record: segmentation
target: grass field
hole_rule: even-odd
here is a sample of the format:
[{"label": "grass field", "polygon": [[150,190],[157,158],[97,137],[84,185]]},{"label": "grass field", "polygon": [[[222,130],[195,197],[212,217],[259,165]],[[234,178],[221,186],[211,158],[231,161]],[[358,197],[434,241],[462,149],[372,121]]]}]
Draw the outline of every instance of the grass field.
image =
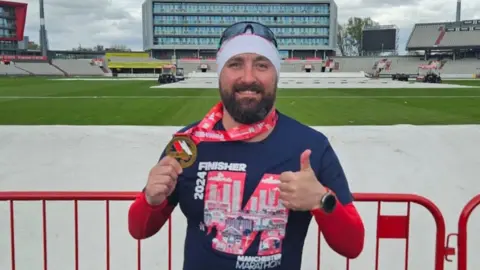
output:
[{"label": "grass field", "polygon": [[[149,89],[156,81],[55,81],[44,78],[1,78],[0,83],[0,125],[185,125],[201,118],[218,100],[218,89]],[[474,88],[431,89],[291,89],[286,90],[279,89],[277,107],[284,113],[310,125],[373,125],[414,124],[418,125],[433,124],[441,125],[450,124],[480,124],[480,81],[454,81],[449,83],[478,86]]]}]

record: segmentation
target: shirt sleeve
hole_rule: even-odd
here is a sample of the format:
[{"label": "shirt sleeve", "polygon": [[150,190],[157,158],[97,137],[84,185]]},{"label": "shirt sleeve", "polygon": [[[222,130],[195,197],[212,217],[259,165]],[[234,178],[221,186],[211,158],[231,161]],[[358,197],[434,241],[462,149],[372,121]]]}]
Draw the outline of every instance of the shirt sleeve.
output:
[{"label": "shirt sleeve", "polygon": [[[145,195],[145,187],[142,191],[138,194],[134,202],[131,204],[128,215],[128,225],[131,236],[136,239],[146,239],[156,234],[163,226],[170,217],[178,202],[178,192],[176,187],[170,196],[161,204],[156,206],[151,206],[147,201]],[[159,161],[165,156],[165,152],[159,157]]]},{"label": "shirt sleeve", "polygon": [[338,157],[328,139],[325,139],[326,143],[320,163],[319,171],[317,176],[322,185],[333,191],[336,195],[339,201],[344,205],[348,204],[353,202],[353,196],[350,189],[346,176]]},{"label": "shirt sleeve", "polygon": [[322,157],[318,177],[320,182],[337,197],[337,205],[333,212],[328,214],[322,210],[318,209],[311,211],[328,245],[337,253],[348,258],[356,258],[363,250],[365,234],[364,224],[358,212],[353,203],[353,196],[351,192],[343,169],[338,158],[331,145],[328,141]]}]

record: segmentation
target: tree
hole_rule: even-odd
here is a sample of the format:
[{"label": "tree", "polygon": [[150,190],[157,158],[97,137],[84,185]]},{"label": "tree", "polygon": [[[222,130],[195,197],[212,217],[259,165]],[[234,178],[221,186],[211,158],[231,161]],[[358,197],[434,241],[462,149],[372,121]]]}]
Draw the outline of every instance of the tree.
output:
[{"label": "tree", "polygon": [[80,43],[77,48],[72,48],[72,51],[84,52],[88,52],[92,51],[92,49],[87,47],[82,47],[82,46]]},{"label": "tree", "polygon": [[88,47],[82,47],[82,46],[80,43],[79,46],[71,49],[72,51],[85,52],[103,52],[104,50],[104,46],[100,44],[94,46],[90,48]]},{"label": "tree", "polygon": [[[362,42],[363,29],[368,26],[377,26],[381,25],[377,22],[373,21],[370,17],[364,18],[354,17],[350,17],[346,25],[340,27],[341,31],[339,31],[339,43],[340,50],[344,50],[347,55],[350,53],[350,55],[358,55],[362,50],[362,45],[361,40]],[[340,47],[341,43],[342,47]]]},{"label": "tree", "polygon": [[101,52],[105,50],[103,45],[99,44],[93,47],[93,49],[94,51]]},{"label": "tree", "polygon": [[123,52],[131,52],[132,50],[125,45],[121,44],[115,44],[111,46],[109,46],[111,47],[106,50],[110,51]]},{"label": "tree", "polygon": [[347,31],[347,27],[348,25],[344,24],[346,25],[338,25],[337,40],[338,47],[340,51],[340,53],[344,56],[354,56],[358,55],[358,42],[349,35]]},{"label": "tree", "polygon": [[337,40],[337,44],[340,51],[343,56],[347,56],[345,48],[345,33],[346,33],[343,26],[339,24],[338,23]]}]

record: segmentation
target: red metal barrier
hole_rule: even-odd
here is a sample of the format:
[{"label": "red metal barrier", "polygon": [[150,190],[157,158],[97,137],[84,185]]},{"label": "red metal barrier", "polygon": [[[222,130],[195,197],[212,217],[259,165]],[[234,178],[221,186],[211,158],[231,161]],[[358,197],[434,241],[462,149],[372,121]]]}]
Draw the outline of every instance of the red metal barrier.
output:
[{"label": "red metal barrier", "polygon": [[[361,202],[377,202],[378,206],[377,215],[377,225],[375,263],[375,269],[378,270],[379,239],[405,239],[406,244],[405,263],[407,270],[409,235],[410,207],[412,203],[420,205],[427,209],[432,215],[435,221],[436,225],[435,256],[434,260],[435,270],[444,270],[444,256],[449,255],[449,250],[443,246],[446,232],[444,219],[438,208],[429,200],[420,196],[409,194],[388,194],[358,193],[354,195],[356,201]],[[43,269],[47,270],[47,236],[46,201],[74,201],[74,208],[75,262],[75,270],[79,270],[78,241],[78,201],[106,201],[106,270],[110,270],[110,201],[129,201],[134,200],[138,192],[0,192],[0,201],[9,201],[10,210],[11,242],[11,269],[15,270],[15,240],[14,201],[42,201],[43,261]],[[381,206],[385,202],[402,202],[408,205],[407,215],[403,216],[389,216],[380,214]],[[172,270],[172,257],[171,253],[172,241],[172,228],[171,219],[168,220],[168,269]],[[141,269],[141,249],[140,240],[137,243],[137,269]],[[317,264],[317,269],[320,269],[320,245],[321,235],[319,230],[318,239]],[[350,260],[346,259],[346,269],[349,269]],[[473,206],[470,212],[466,211],[465,225]],[[466,243],[466,230],[464,233]],[[480,196],[477,203],[480,203]]]},{"label": "red metal barrier", "polygon": [[[78,201],[106,201],[106,265],[106,270],[110,270],[110,201],[133,201],[139,192],[0,192],[0,201],[9,201],[10,213],[10,222],[11,260],[11,269],[15,270],[15,236],[14,205],[14,201],[42,201],[42,216],[43,250],[43,270],[48,270],[47,263],[47,234],[46,201],[74,201],[74,233],[75,253],[74,260],[75,270],[79,270],[79,258],[78,245],[79,241],[78,224]],[[141,248],[140,241],[137,241],[137,269],[141,270]],[[170,251],[171,243],[171,219],[168,223],[169,234],[169,239],[168,243]],[[169,252],[168,258],[169,264],[169,270],[171,269],[171,256]]]},{"label": "red metal barrier", "polygon": [[[379,252],[379,239],[405,239],[405,270],[409,269],[408,268],[409,230],[410,220],[410,211],[412,203],[420,205],[427,209],[433,216],[436,226],[434,270],[444,270],[444,257],[448,251],[444,247],[444,242],[446,231],[446,226],[443,216],[437,206],[427,198],[412,194],[387,194],[365,193],[356,193],[354,196],[356,202],[377,202],[377,225],[376,236],[375,259],[375,270],[378,270]],[[393,202],[407,203],[407,214],[404,216],[381,215],[381,207],[382,203],[395,203]],[[317,270],[320,270],[320,247],[321,233],[319,228],[318,241],[317,264]],[[350,269],[350,259],[346,258],[346,270]]]},{"label": "red metal barrier", "polygon": [[457,236],[457,270],[467,270],[467,240],[468,222],[471,214],[480,204],[480,194],[470,200],[463,209],[459,216],[458,227],[458,233],[454,233],[448,234],[446,246],[451,252],[445,256],[445,260],[451,262],[452,260],[447,255],[455,255],[455,249],[450,247],[450,238],[453,236]]}]

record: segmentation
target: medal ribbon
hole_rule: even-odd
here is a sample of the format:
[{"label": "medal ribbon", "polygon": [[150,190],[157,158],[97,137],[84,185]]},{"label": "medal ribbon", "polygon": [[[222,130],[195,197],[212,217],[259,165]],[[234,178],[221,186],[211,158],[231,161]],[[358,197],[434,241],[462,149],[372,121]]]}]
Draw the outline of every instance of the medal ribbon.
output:
[{"label": "medal ribbon", "polygon": [[264,120],[251,125],[242,125],[225,131],[219,130],[213,130],[214,126],[221,120],[224,114],[223,109],[223,105],[220,101],[210,110],[199,124],[191,128],[185,132],[176,134],[177,135],[187,135],[197,144],[201,142],[214,142],[233,141],[248,140],[257,136],[274,128],[278,118],[275,110],[268,114]]}]

